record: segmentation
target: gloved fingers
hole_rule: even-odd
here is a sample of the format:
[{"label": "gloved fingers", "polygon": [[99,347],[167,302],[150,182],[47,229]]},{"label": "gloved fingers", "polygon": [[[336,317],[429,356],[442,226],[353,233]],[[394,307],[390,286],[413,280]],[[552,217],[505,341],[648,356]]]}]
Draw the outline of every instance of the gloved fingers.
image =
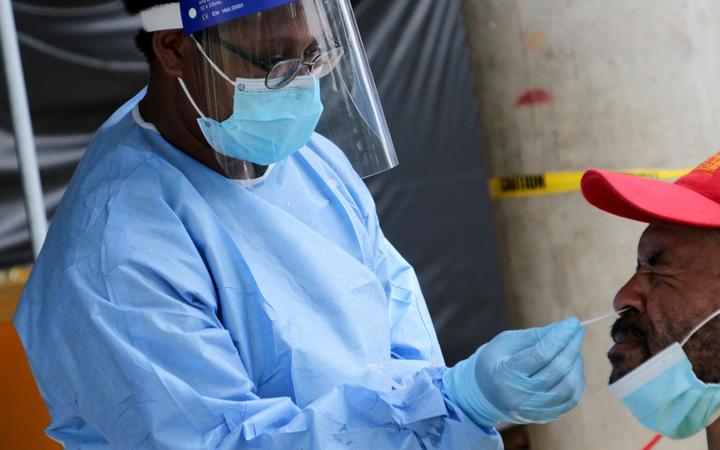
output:
[{"label": "gloved fingers", "polygon": [[585,388],[584,361],[582,355],[578,355],[572,366],[570,372],[555,385],[548,390],[543,392],[539,392],[535,395],[529,396],[525,404],[535,409],[550,408],[570,403],[572,405],[572,401],[576,396],[579,391],[581,398]]},{"label": "gloved fingers", "polygon": [[[584,395],[586,387],[586,382],[584,372],[581,372],[581,377],[580,384],[576,386],[575,392],[573,396],[569,401],[569,405],[571,405],[570,409],[575,408],[581,401]],[[584,362],[581,357],[581,363],[584,368]]]},{"label": "gloved fingers", "polygon": [[530,423],[543,424],[554,422],[574,408],[564,405],[560,405],[552,408],[547,408],[540,410],[526,410],[519,413],[515,419],[520,419],[513,423],[524,424]]},{"label": "gloved fingers", "polygon": [[523,410],[518,413],[517,417],[521,417],[524,421],[519,423],[536,423],[540,424],[549,423],[557,420],[575,408],[579,403],[582,397],[582,391],[578,391],[577,394],[566,402],[553,407],[540,409],[536,410],[532,409]]},{"label": "gloved fingers", "polygon": [[539,371],[549,364],[556,356],[568,346],[575,336],[582,328],[578,319],[574,317],[554,324],[546,328],[544,333],[535,343],[524,349],[515,353],[508,361],[507,366],[511,371],[515,371],[529,376]]},{"label": "gloved fingers", "polygon": [[515,353],[532,346],[539,341],[546,331],[544,328],[530,328],[532,329],[513,330],[502,332],[486,345],[495,353],[508,356]]},{"label": "gloved fingers", "polygon": [[584,328],[581,327],[575,334],[568,345],[549,363],[537,372],[531,375],[532,385],[539,390],[549,390],[568,375],[570,371],[574,369],[574,365],[579,355],[584,338]]},{"label": "gloved fingers", "polygon": [[539,424],[543,424],[553,422],[573,408],[563,403],[558,405],[537,407],[528,405],[524,406],[509,416],[511,423],[524,424],[532,423]]},{"label": "gloved fingers", "polygon": [[539,327],[506,331],[498,335],[491,343],[495,347],[501,346],[506,353],[510,354],[528,348],[535,345],[547,334],[555,328],[564,326],[565,322],[574,320],[571,318],[564,321],[552,323],[543,327]]}]

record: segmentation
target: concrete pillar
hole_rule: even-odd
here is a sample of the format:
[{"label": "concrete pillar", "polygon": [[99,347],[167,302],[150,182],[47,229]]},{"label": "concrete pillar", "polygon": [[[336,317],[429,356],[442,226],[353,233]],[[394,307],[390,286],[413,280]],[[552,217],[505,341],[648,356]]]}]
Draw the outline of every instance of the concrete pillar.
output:
[{"label": "concrete pillar", "polygon": [[[715,0],[464,0],[480,113],[490,175],[498,177],[554,171],[580,171],[591,166],[610,169],[685,168],[696,165],[720,148],[720,3]],[[645,226],[595,211],[576,193],[551,196],[495,200],[494,205],[510,309],[516,327],[538,326],[573,314],[585,319],[611,311],[612,297],[634,271],[637,239]],[[638,424],[606,388],[610,367],[605,355],[610,346],[609,321],[589,328],[584,352],[588,378],[588,390],[582,406],[553,425],[529,427],[532,450],[575,450],[640,449],[654,435]],[[690,440],[678,442],[664,440],[656,449],[706,449],[704,434]]]}]

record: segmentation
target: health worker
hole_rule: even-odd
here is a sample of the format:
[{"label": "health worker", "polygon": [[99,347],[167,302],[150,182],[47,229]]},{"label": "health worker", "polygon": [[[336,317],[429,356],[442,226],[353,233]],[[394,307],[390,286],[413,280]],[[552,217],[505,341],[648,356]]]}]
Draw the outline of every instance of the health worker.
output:
[{"label": "health worker", "polygon": [[52,419],[47,434],[70,449],[502,449],[498,423],[542,423],[555,420],[579,403],[584,387],[583,361],[579,352],[584,330],[574,318],[539,329],[505,332],[454,368],[447,369],[414,271],[383,236],[373,201],[361,178],[393,168],[397,161],[349,0],[184,0],[180,2],[126,0],[127,10],[140,16],[143,27],[137,41],[150,60],[149,86],[111,116],[94,137],[65,194],[14,320]]}]

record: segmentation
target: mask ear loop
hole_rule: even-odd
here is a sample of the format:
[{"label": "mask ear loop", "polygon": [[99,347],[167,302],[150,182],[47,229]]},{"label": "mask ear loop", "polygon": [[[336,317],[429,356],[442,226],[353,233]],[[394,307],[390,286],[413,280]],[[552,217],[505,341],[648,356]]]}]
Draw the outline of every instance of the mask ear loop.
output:
[{"label": "mask ear loop", "polygon": [[[203,56],[210,65],[219,75],[235,87],[236,83],[231,80],[209,57],[204,50],[202,46],[192,34],[190,37],[196,45],[198,49]],[[178,81],[183,91],[193,107],[201,118],[206,119],[206,117],[200,109],[194,100],[187,87],[183,79],[178,77]]]},{"label": "mask ear loop", "polygon": [[198,49],[203,56],[217,74],[234,86],[237,87],[237,83],[228,77],[216,64],[206,53],[202,46],[192,34],[190,37],[195,43]]},{"label": "mask ear loop", "polygon": [[206,119],[206,117],[200,109],[194,100],[189,91],[183,79],[178,77],[177,79],[181,87],[191,104],[202,119]]},{"label": "mask ear loop", "polygon": [[706,325],[711,321],[720,315],[720,309],[712,314],[695,327],[693,329],[685,338],[681,343],[681,346],[685,347],[685,345],[700,329]]}]

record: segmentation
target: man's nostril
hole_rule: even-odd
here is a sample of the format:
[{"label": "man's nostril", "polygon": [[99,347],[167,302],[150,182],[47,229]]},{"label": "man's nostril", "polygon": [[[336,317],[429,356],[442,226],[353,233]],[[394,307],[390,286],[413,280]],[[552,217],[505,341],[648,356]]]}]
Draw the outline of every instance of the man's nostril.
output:
[{"label": "man's nostril", "polygon": [[632,306],[627,306],[617,311],[617,314],[621,316],[621,317],[639,314],[639,310],[636,308]]}]

